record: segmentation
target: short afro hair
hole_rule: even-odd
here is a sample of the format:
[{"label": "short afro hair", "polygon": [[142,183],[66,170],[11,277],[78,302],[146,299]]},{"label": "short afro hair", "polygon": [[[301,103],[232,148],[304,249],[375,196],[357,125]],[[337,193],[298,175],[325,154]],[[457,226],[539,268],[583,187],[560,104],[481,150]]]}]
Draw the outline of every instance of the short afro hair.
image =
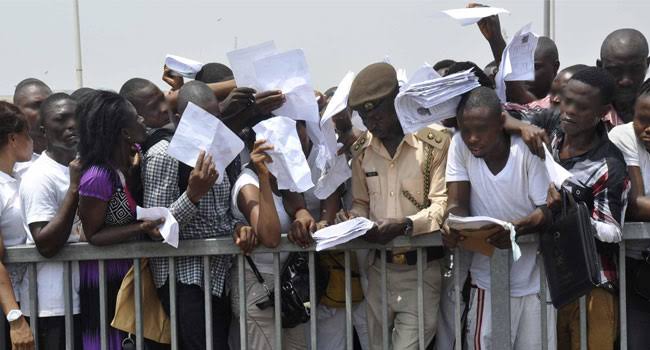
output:
[{"label": "short afro hair", "polygon": [[602,105],[606,105],[612,103],[615,94],[616,84],[614,79],[605,69],[597,67],[589,67],[578,71],[578,72],[573,75],[570,81],[574,80],[591,86],[597,88],[599,91]]},{"label": "short afro hair", "polygon": [[219,63],[206,63],[201,69],[195,76],[195,80],[203,82],[207,84],[221,82],[233,79],[234,75],[232,70],[227,66],[223,64]]},{"label": "short afro hair", "polygon": [[503,110],[500,100],[494,90],[488,87],[480,86],[464,94],[459,104],[457,111],[457,117],[462,118],[465,111],[475,108],[488,108],[490,112],[490,115],[496,115],[500,116]]}]

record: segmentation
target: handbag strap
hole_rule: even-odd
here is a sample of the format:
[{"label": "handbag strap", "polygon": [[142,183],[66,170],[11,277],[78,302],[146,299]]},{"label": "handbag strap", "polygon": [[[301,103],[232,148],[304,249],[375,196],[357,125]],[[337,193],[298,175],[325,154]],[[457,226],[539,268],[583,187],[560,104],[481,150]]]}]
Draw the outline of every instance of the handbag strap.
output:
[{"label": "handbag strap", "polygon": [[265,281],[261,275],[254,262],[250,256],[246,256],[246,258],[249,264],[259,283],[264,284],[265,284]]}]

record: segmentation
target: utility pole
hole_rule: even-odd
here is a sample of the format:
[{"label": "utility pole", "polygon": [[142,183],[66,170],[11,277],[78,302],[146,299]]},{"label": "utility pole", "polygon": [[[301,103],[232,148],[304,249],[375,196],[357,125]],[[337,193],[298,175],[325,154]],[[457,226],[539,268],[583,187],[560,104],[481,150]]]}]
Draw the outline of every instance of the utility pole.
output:
[{"label": "utility pole", "polygon": [[80,27],[79,4],[79,0],[73,0],[74,19],[75,47],[75,60],[76,58],[75,67],[75,71],[77,89],[83,87],[83,70],[82,59],[81,42]]}]

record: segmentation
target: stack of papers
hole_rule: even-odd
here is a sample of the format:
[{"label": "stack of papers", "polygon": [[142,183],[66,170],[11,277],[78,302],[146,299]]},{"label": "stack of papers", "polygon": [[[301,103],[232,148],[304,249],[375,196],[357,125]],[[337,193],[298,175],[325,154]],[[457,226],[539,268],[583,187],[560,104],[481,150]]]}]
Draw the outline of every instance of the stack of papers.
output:
[{"label": "stack of papers", "polygon": [[344,222],[321,229],[314,233],[313,237],[316,243],[316,251],[319,251],[334,247],[347,242],[363,235],[375,225],[374,222],[362,217],[357,217]]},{"label": "stack of papers", "polygon": [[497,94],[503,103],[507,102],[506,97],[506,88],[505,81],[533,81],[535,78],[535,69],[534,58],[538,40],[538,36],[531,32],[531,22],[520,29],[514,36],[511,41],[504,50],[496,77],[495,76],[496,90]]},{"label": "stack of papers", "polygon": [[182,76],[193,79],[200,70],[202,69],[203,65],[202,63],[190,59],[175,55],[167,54],[165,58],[165,64],[168,68]]},{"label": "stack of papers", "polygon": [[442,78],[428,65],[424,65],[413,76],[396,97],[395,104],[396,112],[405,133],[413,133],[435,122],[455,116],[457,107],[463,94],[479,86],[478,79],[471,69],[463,72],[454,73]]},{"label": "stack of papers", "polygon": [[488,17],[494,15],[503,14],[507,14],[511,13],[507,10],[502,8],[486,7],[477,7],[473,8],[467,8],[453,9],[442,11],[443,13],[456,20],[463,26],[474,24],[478,22],[483,18]]},{"label": "stack of papers", "polygon": [[225,175],[225,169],[245,147],[243,141],[226,126],[223,122],[213,115],[190,102],[186,108],[182,116],[179,124],[171,141],[167,151],[169,155],[186,164],[191,167],[195,166],[200,152],[204,151],[212,156],[218,175],[217,183],[221,183]]},{"label": "stack of papers", "polygon": [[272,158],[272,162],[267,163],[268,170],[276,177],[278,189],[301,193],[305,192],[314,186],[311,177],[311,172],[302,148],[296,129],[296,122],[292,119],[280,116],[268,119],[259,123],[253,127],[257,140],[265,139],[267,143],[274,146],[273,150],[266,152]]},{"label": "stack of papers", "polygon": [[510,239],[512,243],[512,248],[513,260],[516,261],[521,257],[521,251],[516,242],[516,232],[513,224],[494,218],[482,216],[468,217],[462,217],[450,214],[446,222],[450,229],[458,230],[466,239],[460,242],[460,246],[468,250],[476,251],[490,257],[495,247],[486,242],[486,239],[494,233],[484,228],[495,225],[500,226],[504,229],[510,231]]},{"label": "stack of papers", "polygon": [[165,219],[164,223],[159,228],[161,234],[163,238],[163,242],[168,244],[178,249],[179,237],[179,225],[177,221],[171,213],[169,209],[163,207],[143,208],[138,206],[136,209],[137,220],[148,221],[161,219]]}]

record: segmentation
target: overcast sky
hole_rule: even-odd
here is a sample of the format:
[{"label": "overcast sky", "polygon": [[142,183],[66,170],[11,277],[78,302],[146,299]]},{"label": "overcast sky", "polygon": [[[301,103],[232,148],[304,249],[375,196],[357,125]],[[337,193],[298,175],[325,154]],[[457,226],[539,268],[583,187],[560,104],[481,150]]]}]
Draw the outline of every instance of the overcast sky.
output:
[{"label": "overcast sky", "polygon": [[[490,50],[476,26],[462,27],[450,19],[438,14],[440,10],[465,6],[466,1],[452,0],[280,0],[113,0],[109,1],[80,0],[84,86],[117,90],[127,79],[138,76],[150,79],[161,86],[162,64],[165,54],[172,53],[205,62],[226,62],[225,53],[236,47],[243,47],[273,39],[280,50],[302,47],[305,51],[316,89],[324,90],[338,83],[347,70],[358,71],[366,65],[389,56],[394,66],[406,68],[410,74],[424,62],[434,63],[441,59],[472,60],[482,66],[492,60]],[[76,88],[74,69],[73,0],[0,0],[0,71],[0,95],[11,95],[16,83],[26,77],[39,77],[56,90],[67,90]],[[603,38],[615,28],[634,27],[650,37],[650,0],[556,0],[556,36],[562,67],[577,63],[595,64]],[[493,0],[485,3],[510,10],[511,16],[502,16],[502,27],[507,35],[511,35],[528,22],[532,22],[535,33],[543,34],[543,0]]]}]

